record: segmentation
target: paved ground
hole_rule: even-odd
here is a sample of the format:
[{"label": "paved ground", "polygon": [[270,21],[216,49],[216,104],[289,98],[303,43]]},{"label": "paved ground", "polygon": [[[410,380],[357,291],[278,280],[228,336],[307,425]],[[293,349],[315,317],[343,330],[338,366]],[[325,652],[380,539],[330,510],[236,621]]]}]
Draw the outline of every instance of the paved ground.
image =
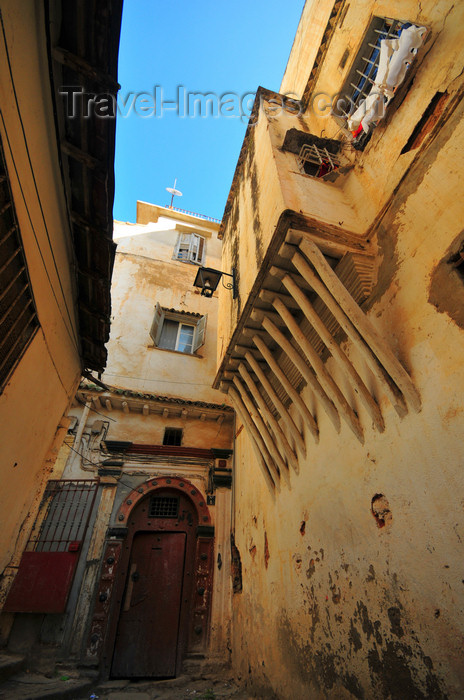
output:
[{"label": "paved ground", "polygon": [[195,679],[190,676],[182,676],[176,679],[164,681],[130,681],[122,680],[108,681],[100,684],[86,696],[82,696],[79,700],[89,700],[94,693],[101,700],[219,700],[223,698],[232,698],[236,700],[247,700],[251,697],[239,687],[226,673],[224,677],[211,676],[206,678],[199,678]]},{"label": "paved ground", "polygon": [[244,700],[251,700],[251,695],[242,688],[233,680],[231,668],[201,660],[192,660],[184,662],[184,674],[175,679],[160,681],[114,680],[99,682],[96,671],[85,671],[63,667],[48,676],[17,669],[24,665],[24,658],[9,655],[6,659],[4,665],[8,673],[3,673],[0,657],[0,700],[98,700],[155,700],[219,700],[223,699]]}]

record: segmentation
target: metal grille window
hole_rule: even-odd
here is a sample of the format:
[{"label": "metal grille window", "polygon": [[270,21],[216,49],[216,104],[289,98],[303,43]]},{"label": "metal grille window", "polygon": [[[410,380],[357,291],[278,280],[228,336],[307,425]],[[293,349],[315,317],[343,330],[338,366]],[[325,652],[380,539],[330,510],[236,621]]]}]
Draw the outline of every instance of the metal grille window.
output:
[{"label": "metal grille window", "polygon": [[97,492],[98,482],[94,480],[51,480],[47,484],[31,534],[21,559],[17,574],[9,591],[3,610],[10,612],[41,613],[61,613],[65,611],[81,549]]},{"label": "metal grille window", "polygon": [[56,552],[77,551],[79,544],[84,538],[85,533],[95,497],[97,484],[94,480],[50,480],[47,485],[39,510],[38,516],[33,528],[26,550],[38,552]]},{"label": "metal grille window", "polygon": [[8,378],[39,325],[28,274],[4,157],[3,147],[0,141],[0,393]]},{"label": "metal grille window", "polygon": [[[344,119],[355,137],[369,134],[369,124],[375,123],[384,116],[386,106],[405,77],[408,66],[412,61],[426,33],[426,27],[418,27],[402,20],[382,17],[374,17],[365,36],[336,104],[333,114]],[[381,45],[382,40],[387,40],[390,44],[385,43]]]},{"label": "metal grille window", "polygon": [[164,432],[163,441],[163,445],[167,445],[180,446],[182,441],[182,433],[183,433],[182,429],[176,428],[166,428]]},{"label": "metal grille window", "polygon": [[340,163],[337,157],[329,152],[326,147],[319,148],[314,144],[304,144],[301,148],[298,157],[298,163],[300,171],[305,174],[320,178],[336,169],[340,168]]},{"label": "metal grille window", "polygon": [[379,65],[380,51],[380,43],[381,39],[399,38],[399,32],[403,24],[400,20],[376,17],[373,21],[364,40],[363,46],[358,54],[342,95],[348,100],[350,114],[357,108],[362,100],[367,98],[377,73]]},{"label": "metal grille window", "polygon": [[179,499],[175,497],[169,497],[153,496],[150,501],[148,516],[150,518],[178,518],[179,503]]}]

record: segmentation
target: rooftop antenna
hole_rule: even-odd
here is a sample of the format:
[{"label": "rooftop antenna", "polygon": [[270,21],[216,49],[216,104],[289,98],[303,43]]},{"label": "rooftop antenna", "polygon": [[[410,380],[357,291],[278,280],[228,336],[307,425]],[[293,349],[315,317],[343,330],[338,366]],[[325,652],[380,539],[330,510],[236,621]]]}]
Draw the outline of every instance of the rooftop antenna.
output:
[{"label": "rooftop antenna", "polygon": [[174,196],[182,196],[182,192],[176,189],[177,178],[176,178],[174,183],[174,187],[167,187],[166,189],[171,195],[171,201],[169,207],[169,208],[173,209],[173,202]]}]

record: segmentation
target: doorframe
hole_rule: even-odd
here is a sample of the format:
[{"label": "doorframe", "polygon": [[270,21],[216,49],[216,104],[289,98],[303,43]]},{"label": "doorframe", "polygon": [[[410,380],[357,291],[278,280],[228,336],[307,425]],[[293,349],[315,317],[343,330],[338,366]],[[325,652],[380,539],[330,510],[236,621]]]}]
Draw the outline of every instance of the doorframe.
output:
[{"label": "doorframe", "polygon": [[[181,669],[181,664],[187,653],[206,651],[208,645],[213,584],[214,556],[214,528],[206,500],[197,487],[186,478],[166,476],[152,478],[136,487],[125,497],[116,514],[116,521],[119,527],[109,529],[99,586],[97,586],[95,606],[89,635],[88,652],[101,660],[102,676],[108,678],[110,675],[117,630],[134,535],[139,529],[131,529],[130,520],[134,510],[142,501],[154,495],[157,491],[169,489],[181,493],[191,502],[197,517],[197,524],[194,532],[189,535],[195,538],[194,547],[192,580],[189,602],[181,612],[181,621],[182,633],[179,638],[176,672],[176,677]],[[144,531],[157,531],[155,527]],[[111,562],[109,568],[106,562]]]}]

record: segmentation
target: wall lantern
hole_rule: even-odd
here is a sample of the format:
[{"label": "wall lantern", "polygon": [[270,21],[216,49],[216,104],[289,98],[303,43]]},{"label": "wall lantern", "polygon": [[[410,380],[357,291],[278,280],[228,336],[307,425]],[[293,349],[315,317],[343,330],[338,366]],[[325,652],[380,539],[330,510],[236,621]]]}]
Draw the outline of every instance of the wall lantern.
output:
[{"label": "wall lantern", "polygon": [[201,295],[211,298],[218,286],[219,282],[224,275],[232,277],[232,281],[225,283],[223,279],[222,281],[224,288],[232,290],[233,299],[235,299],[237,295],[236,282],[235,268],[232,268],[232,274],[213,269],[211,268],[199,267],[197,273],[193,286],[201,288]]}]

